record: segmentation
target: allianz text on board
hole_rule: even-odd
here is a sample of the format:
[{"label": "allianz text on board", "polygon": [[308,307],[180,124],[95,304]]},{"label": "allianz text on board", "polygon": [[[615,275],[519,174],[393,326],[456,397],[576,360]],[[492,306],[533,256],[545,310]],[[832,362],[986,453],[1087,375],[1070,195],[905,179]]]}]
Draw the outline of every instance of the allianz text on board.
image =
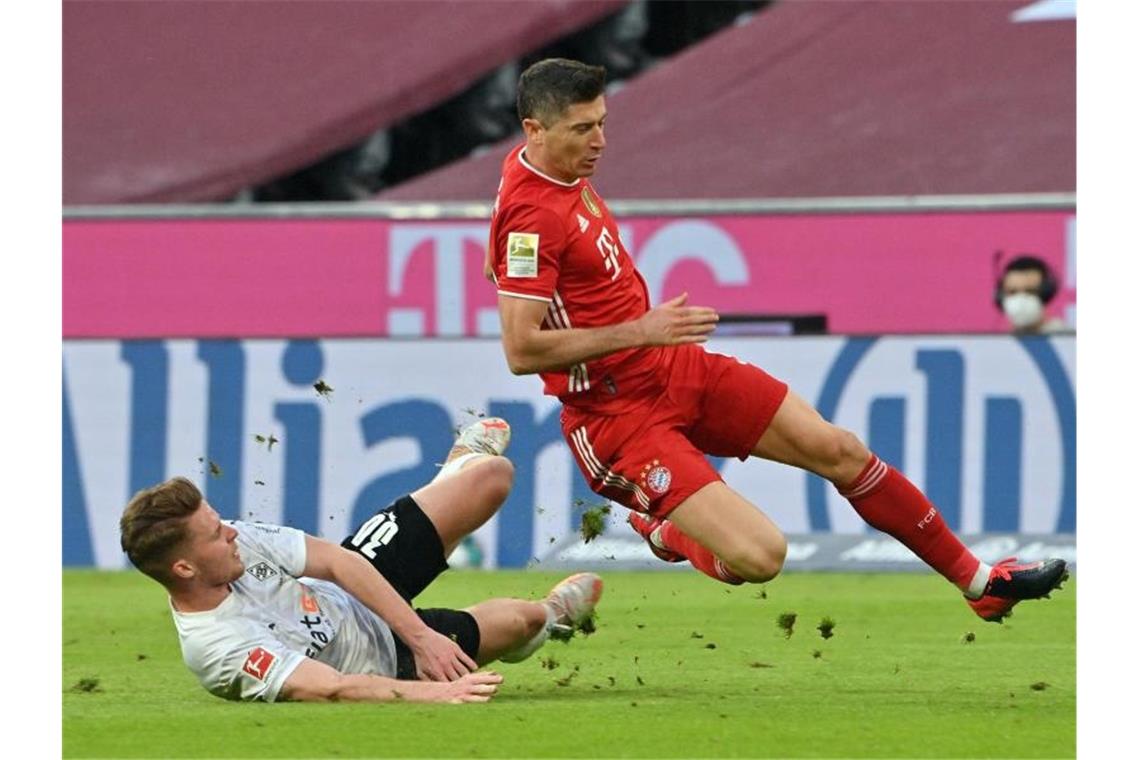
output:
[{"label": "allianz text on board", "polygon": [[[510,375],[493,340],[423,340],[69,341],[65,342],[63,415],[64,561],[70,565],[123,566],[116,529],[119,512],[134,491],[177,473],[195,476],[222,516],[281,522],[336,539],[374,510],[433,476],[453,438],[453,430],[476,414],[502,416],[512,423],[516,484],[499,517],[476,534],[493,566],[522,567],[558,538],[574,532],[579,513],[596,500],[575,468],[559,431],[557,401],[541,395],[540,383]],[[1075,529],[1075,340],[1071,337],[1035,338],[930,336],[869,338],[723,338],[707,347],[754,362],[783,378],[839,424],[860,434],[880,454],[909,473],[960,532],[1074,533]],[[825,482],[791,469],[726,459],[717,464],[734,487],[760,503],[788,533],[862,533],[865,527]],[[322,396],[312,386],[320,380],[335,390]]]}]

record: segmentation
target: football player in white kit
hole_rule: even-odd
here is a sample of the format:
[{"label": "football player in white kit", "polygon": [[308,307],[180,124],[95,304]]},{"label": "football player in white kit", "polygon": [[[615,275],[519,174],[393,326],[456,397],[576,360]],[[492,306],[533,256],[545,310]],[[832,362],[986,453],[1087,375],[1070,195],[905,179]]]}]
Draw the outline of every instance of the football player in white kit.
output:
[{"label": "football player in white kit", "polygon": [[177,477],[135,495],[120,518],[121,544],[134,566],[166,587],[185,662],[208,692],[232,700],[479,702],[490,700],[503,678],[495,672],[477,672],[477,668],[496,659],[514,663],[533,654],[551,634],[567,636],[591,618],[602,591],[601,578],[582,572],[564,579],[540,602],[495,597],[463,610],[411,608],[410,602],[447,567],[446,558],[461,540],[489,519],[506,500],[513,478],[513,466],[502,454],[511,436],[508,424],[499,418],[481,419],[463,430],[439,475],[430,483],[392,503],[359,526],[339,546],[285,526],[222,520],[190,480]]}]

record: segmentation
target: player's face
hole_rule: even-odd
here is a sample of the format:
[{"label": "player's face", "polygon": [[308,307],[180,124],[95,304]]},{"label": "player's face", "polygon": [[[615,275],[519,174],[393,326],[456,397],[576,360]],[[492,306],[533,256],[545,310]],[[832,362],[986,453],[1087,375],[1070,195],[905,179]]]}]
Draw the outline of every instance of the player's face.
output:
[{"label": "player's face", "polygon": [[222,523],[219,515],[204,499],[197,511],[190,517],[188,525],[190,536],[186,552],[187,558],[193,565],[201,580],[209,585],[218,585],[231,582],[239,578],[244,571],[236,542],[237,530]]},{"label": "player's face", "polygon": [[603,95],[590,102],[571,104],[558,120],[543,130],[544,150],[548,167],[558,179],[571,182],[579,178],[592,176],[605,146],[604,127],[607,114]]}]

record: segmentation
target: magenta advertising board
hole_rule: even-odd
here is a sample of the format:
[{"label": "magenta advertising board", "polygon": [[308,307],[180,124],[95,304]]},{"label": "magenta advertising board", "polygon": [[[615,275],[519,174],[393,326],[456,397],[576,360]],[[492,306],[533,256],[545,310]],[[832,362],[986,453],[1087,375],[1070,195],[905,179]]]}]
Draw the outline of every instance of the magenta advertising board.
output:
[{"label": "magenta advertising board", "polygon": [[[66,219],[63,226],[63,326],[65,338],[442,336],[493,335],[498,333],[495,291],[481,276],[488,224],[482,220],[300,219],[181,218],[91,219]],[[993,300],[995,263],[1027,250],[1050,262],[1062,285],[1048,312],[1075,324],[1075,210],[1035,211],[890,212],[619,217],[621,239],[645,277],[654,303],[688,290],[691,302],[713,306],[725,314],[826,314],[831,333],[991,333],[1005,330]]]}]

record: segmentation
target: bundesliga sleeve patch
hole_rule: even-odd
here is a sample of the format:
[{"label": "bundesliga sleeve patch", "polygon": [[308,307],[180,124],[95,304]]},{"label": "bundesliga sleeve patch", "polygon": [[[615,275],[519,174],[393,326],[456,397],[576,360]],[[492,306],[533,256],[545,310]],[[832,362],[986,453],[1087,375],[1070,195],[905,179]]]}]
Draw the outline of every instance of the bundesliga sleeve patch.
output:
[{"label": "bundesliga sleeve patch", "polygon": [[507,243],[507,277],[535,278],[538,274],[538,255],[539,237],[538,233],[509,232]]},{"label": "bundesliga sleeve patch", "polygon": [[256,647],[249,654],[243,665],[242,670],[247,674],[263,682],[265,681],[269,671],[276,658],[272,653],[260,647]]}]

